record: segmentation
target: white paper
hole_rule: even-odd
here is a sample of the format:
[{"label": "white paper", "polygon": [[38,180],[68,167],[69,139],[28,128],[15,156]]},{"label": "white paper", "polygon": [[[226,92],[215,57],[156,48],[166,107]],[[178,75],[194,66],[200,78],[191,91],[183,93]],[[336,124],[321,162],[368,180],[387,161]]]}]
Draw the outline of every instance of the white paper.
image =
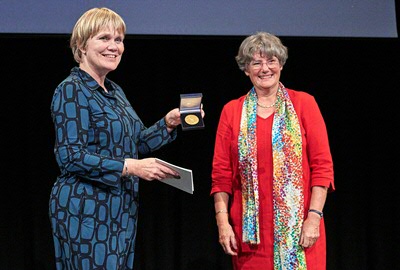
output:
[{"label": "white paper", "polygon": [[180,167],[162,160],[156,158],[156,162],[157,162],[166,166],[178,172],[180,176],[180,179],[173,178],[167,178],[159,181],[166,184],[167,184],[191,194],[193,194],[194,189],[193,180],[192,170]]}]

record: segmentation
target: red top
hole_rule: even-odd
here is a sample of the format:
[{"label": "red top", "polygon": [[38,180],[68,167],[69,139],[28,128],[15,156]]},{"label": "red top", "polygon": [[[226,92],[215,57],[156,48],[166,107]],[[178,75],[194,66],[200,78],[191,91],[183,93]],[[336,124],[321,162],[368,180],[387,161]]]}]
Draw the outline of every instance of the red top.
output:
[{"label": "red top", "polygon": [[[241,266],[252,267],[252,269],[269,269],[265,265],[273,265],[273,229],[272,184],[273,167],[272,162],[272,132],[273,114],[265,119],[257,116],[257,139],[260,213],[260,238],[261,244],[257,246],[252,246],[242,243],[242,201],[240,177],[238,163],[238,139],[242,108],[245,96],[231,101],[225,105],[222,111],[217,132],[214,152],[211,194],[218,192],[226,192],[230,195],[230,221],[238,240],[239,256],[232,256],[235,267]],[[334,191],[333,166],[325,124],[315,99],[310,95],[304,92],[287,89],[300,122],[302,136],[303,158],[304,204],[306,214],[308,210],[311,196],[311,186],[323,186],[328,187],[330,191]],[[313,247],[306,249],[306,257],[308,269],[326,269],[325,229],[323,219],[321,219],[320,232],[320,238]],[[241,260],[242,252],[256,252],[251,260],[248,258]],[[259,266],[263,268],[255,268]]]}]

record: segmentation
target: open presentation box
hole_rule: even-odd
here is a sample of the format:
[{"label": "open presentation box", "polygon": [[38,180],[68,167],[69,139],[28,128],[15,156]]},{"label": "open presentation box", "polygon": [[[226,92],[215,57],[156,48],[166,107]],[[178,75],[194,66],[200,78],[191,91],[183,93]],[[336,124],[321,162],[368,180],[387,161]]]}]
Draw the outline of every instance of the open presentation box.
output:
[{"label": "open presentation box", "polygon": [[204,122],[201,113],[201,109],[202,93],[193,93],[189,94],[180,94],[180,104],[181,122],[182,130],[190,130],[201,129],[205,127]]}]

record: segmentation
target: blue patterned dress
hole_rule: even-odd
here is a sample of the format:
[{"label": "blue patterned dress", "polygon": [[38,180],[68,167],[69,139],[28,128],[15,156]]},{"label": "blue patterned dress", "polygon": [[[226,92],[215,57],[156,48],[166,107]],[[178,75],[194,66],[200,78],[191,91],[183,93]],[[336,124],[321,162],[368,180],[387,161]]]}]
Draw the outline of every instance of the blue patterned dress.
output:
[{"label": "blue patterned dress", "polygon": [[89,74],[76,67],[71,70],[71,74],[59,85],[55,91],[51,105],[51,110],[56,136],[54,151],[61,172],[52,189],[49,204],[49,212],[55,248],[56,269],[133,269],[134,261],[134,249],[136,234],[138,211],[138,191],[139,179],[135,177],[122,177],[124,158],[138,158],[138,154],[145,154],[155,150],[175,139],[176,131],[168,134],[164,118],[148,128],[145,127],[127,100],[121,88],[107,78],[105,83],[108,93],[104,91]]}]

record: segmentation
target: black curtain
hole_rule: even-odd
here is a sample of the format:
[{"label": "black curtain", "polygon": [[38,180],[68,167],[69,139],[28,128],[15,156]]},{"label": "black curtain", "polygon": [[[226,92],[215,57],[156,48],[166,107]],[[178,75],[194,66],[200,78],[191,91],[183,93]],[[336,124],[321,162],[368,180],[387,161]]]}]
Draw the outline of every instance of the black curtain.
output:
[{"label": "black curtain", "polygon": [[[398,97],[400,72],[399,39],[280,37],[289,49],[289,58],[283,70],[281,80],[286,87],[308,92],[316,98],[326,122],[334,161],[336,192],[329,194],[324,212],[327,231],[327,254],[328,270],[342,269],[394,269],[398,260],[399,250],[400,207],[397,202],[399,174],[398,165]],[[230,257],[224,255],[218,243],[212,199],[209,195],[211,182],[211,166],[215,134],[222,106],[230,100],[246,93],[251,87],[250,81],[238,68],[234,59],[243,37],[189,36],[126,36],[125,51],[120,67],[108,76],[122,86],[131,103],[146,125],[150,125],[179,104],[179,94],[201,92],[206,113],[204,130],[178,131],[178,140],[151,155],[193,170],[195,190],[193,196],[158,182],[140,181],[140,203],[136,261],[136,270],[163,270],[230,269]],[[69,70],[75,65],[68,43],[69,35],[25,35],[1,34],[0,39],[2,55],[1,73],[2,151],[2,184],[0,234],[0,269],[54,269],[53,250],[48,212],[49,193],[58,173],[53,153],[54,131],[50,116],[50,103],[55,87],[69,74]]]}]

